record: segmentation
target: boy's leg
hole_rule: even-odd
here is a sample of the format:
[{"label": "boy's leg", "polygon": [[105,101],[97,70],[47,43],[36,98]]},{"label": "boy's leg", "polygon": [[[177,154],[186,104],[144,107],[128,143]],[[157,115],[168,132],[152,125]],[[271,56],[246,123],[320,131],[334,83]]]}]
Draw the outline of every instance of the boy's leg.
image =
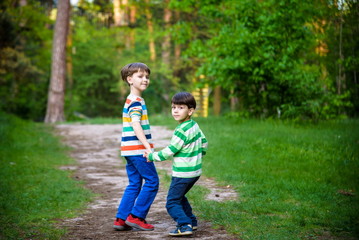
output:
[{"label": "boy's leg", "polygon": [[[191,224],[192,226],[192,221],[191,217],[187,216],[186,212],[182,205],[182,202],[186,193],[192,188],[195,183],[199,178],[200,177],[192,178],[182,178],[172,177],[172,179],[168,194],[167,199],[166,207],[169,214],[177,223],[177,226],[181,226],[187,224]],[[190,206],[187,199],[188,206],[187,204],[186,207]]]},{"label": "boy's leg", "polygon": [[142,184],[142,178],[138,171],[133,163],[131,158],[126,157],[127,164],[126,165],[126,169],[129,181],[129,185],[126,188],[122,197],[122,199],[119,205],[117,215],[116,213],[116,218],[119,218],[125,220],[131,212],[135,202],[140,192]]},{"label": "boy's leg", "polygon": [[138,196],[134,206],[131,212],[134,215],[143,219],[145,219],[152,204],[155,198],[159,188],[159,180],[157,172],[155,166],[153,162],[147,162],[146,158],[140,156],[136,158],[133,162],[137,170],[141,176],[145,181],[145,182]]},{"label": "boy's leg", "polygon": [[187,217],[188,216],[190,218],[192,223],[191,224],[194,230],[195,229],[196,229],[198,224],[197,221],[197,219],[195,215],[193,214],[191,205],[190,204],[187,198],[185,197],[187,196],[184,196],[181,203],[184,211]]}]

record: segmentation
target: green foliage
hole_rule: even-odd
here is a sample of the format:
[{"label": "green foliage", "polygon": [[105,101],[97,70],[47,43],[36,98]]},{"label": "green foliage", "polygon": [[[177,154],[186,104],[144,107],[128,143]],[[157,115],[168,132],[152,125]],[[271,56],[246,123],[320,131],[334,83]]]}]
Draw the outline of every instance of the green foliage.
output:
[{"label": "green foliage", "polygon": [[[239,99],[238,110],[246,115],[264,118],[278,116],[282,118],[307,119],[315,120],[342,117],[348,114],[355,114],[358,87],[351,78],[355,75],[357,45],[355,41],[357,14],[356,1],[346,1],[345,11],[323,1],[255,1],[251,0],[239,1],[215,1],[205,0],[197,1],[189,0],[183,1],[171,0],[168,7],[180,14],[173,16],[174,21],[169,30],[165,26],[163,15],[164,3],[152,1],[147,5],[140,1],[135,4],[139,8],[137,22],[129,28],[125,27],[112,30],[111,39],[115,39],[116,44],[105,41],[102,45],[92,41],[83,42],[84,49],[81,53],[81,65],[85,60],[91,63],[75,76],[82,82],[91,83],[98,82],[105,71],[109,73],[105,79],[109,82],[118,77],[117,72],[125,64],[135,61],[145,62],[151,67],[153,80],[149,89],[145,92],[145,96],[154,113],[164,112],[166,108],[164,104],[174,92],[184,89],[190,91],[207,83],[212,87],[220,85],[223,89],[223,104],[230,96]],[[79,111],[90,111],[92,117],[95,113],[108,116],[113,111],[115,102],[108,99],[86,100],[86,96],[91,96],[88,91],[83,91],[83,96],[75,98],[77,102],[71,104]],[[160,59],[163,37],[170,32],[173,43],[183,46],[182,58],[172,60],[172,64],[165,63]],[[108,29],[100,28],[95,23],[97,9],[106,5],[100,2],[93,4],[89,3],[81,10],[87,12],[82,16],[92,16],[89,21],[94,29],[82,24],[75,26],[78,32],[83,28],[95,35],[95,31],[102,30],[97,34],[104,39],[108,38]],[[149,39],[144,10],[147,6],[152,11],[155,30],[151,37],[155,39],[157,58],[154,62],[150,60],[148,47]],[[338,93],[336,81],[338,65],[341,61],[345,72],[351,71],[355,74],[346,75],[350,86]],[[345,59],[338,61],[338,20],[345,22],[343,29],[343,50]],[[100,46],[104,51],[104,67],[93,67],[93,63],[100,65],[92,55],[88,58],[88,51],[95,51]],[[327,57],[316,53],[318,42],[328,43],[330,49]],[[119,99],[123,100],[126,91],[125,86],[121,85]],[[135,43],[133,47],[128,46],[129,36],[135,36]],[[193,80],[198,79],[200,75],[206,76],[193,86]],[[113,83],[103,87],[115,89]],[[112,57],[116,60],[111,63],[105,61]],[[117,94],[105,94],[113,99]],[[105,102],[109,110],[104,114],[102,109],[106,109]],[[324,22],[324,29],[316,27]],[[86,73],[91,73],[92,77],[84,77]],[[111,55],[116,48],[117,56]],[[332,62],[338,62],[334,69]],[[354,49],[353,55],[348,49]]]},{"label": "green foliage", "polygon": [[[241,239],[311,239],[340,236],[346,238],[355,237],[359,232],[359,198],[358,194],[359,180],[357,174],[359,167],[359,148],[357,147],[359,139],[358,120],[350,120],[312,124],[294,124],[293,122],[246,120],[216,118],[200,119],[194,119],[199,123],[209,142],[209,150],[204,160],[203,166],[204,174],[208,177],[212,177],[225,186],[230,185],[238,192],[238,200],[227,202],[203,201],[203,190],[197,189],[191,193],[195,203],[195,211],[201,216],[218,226],[223,226]],[[196,192],[200,191],[200,197]]]},{"label": "green foliage", "polygon": [[85,190],[69,177],[69,172],[64,171],[59,169],[59,167],[67,164],[73,164],[73,160],[66,156],[67,149],[59,144],[59,140],[50,134],[51,129],[45,126],[24,121],[9,115],[0,112],[0,174],[2,178],[0,182],[0,223],[2,227],[0,229],[0,239],[59,239],[65,230],[54,228],[53,223],[58,219],[73,217],[78,213],[78,209],[82,207],[84,203],[90,200],[90,193]]},{"label": "green foliage", "polygon": [[74,46],[76,51],[73,55],[73,76],[74,82],[72,88],[68,87],[68,112],[78,111],[90,117],[97,116],[114,116],[120,114],[118,106],[119,102],[119,87],[118,83],[119,79],[118,67],[117,63],[118,57],[116,50],[118,43],[113,40],[119,38],[115,29],[101,27],[101,32],[94,26],[90,24],[83,18],[78,17],[75,23]]},{"label": "green foliage", "polygon": [[[72,63],[73,75],[68,76],[65,110],[68,119],[75,119],[78,112],[91,117],[100,116],[118,116],[129,87],[121,81],[119,71],[126,64],[139,61],[148,64],[152,71],[150,88],[144,93],[152,114],[166,112],[166,105],[173,93],[182,90],[191,91],[208,83],[211,88],[222,86],[222,112],[237,111],[247,116],[265,118],[279,116],[283,118],[319,120],[355,116],[359,111],[359,90],[357,82],[358,56],[358,2],[354,0],[336,2],[285,0],[276,1],[232,0],[223,1],[201,0],[172,0],[167,3],[163,1],[130,1],[129,5],[137,7],[136,22],[123,27],[114,27],[112,16],[113,6],[111,1],[103,0],[89,1],[79,1],[79,6],[72,8],[71,32],[73,40],[68,52],[68,64]],[[27,1],[27,5],[21,7],[8,0],[0,2],[0,96],[3,100],[0,104],[2,110],[35,120],[42,120],[45,112],[51,61],[51,43],[53,22],[49,16],[52,6],[42,1]],[[166,36],[171,36],[170,60],[165,60],[161,55],[166,52],[163,45]],[[146,9],[151,12],[154,31],[150,36],[147,24]],[[149,44],[152,37],[155,41],[156,59],[150,59]],[[171,9],[173,14],[170,23],[166,23],[163,16],[165,7]],[[229,98],[237,98],[238,105],[229,107]],[[175,54],[181,47],[181,57]]]},{"label": "green foliage", "polygon": [[0,96],[2,100],[0,104],[0,109],[7,112],[13,113],[25,118],[29,118],[35,120],[42,120],[45,111],[49,74],[51,41],[52,33],[47,27],[52,23],[44,13],[44,8],[35,3],[22,7],[15,7],[8,1],[1,2],[0,33]]},{"label": "green foliage", "polygon": [[[74,72],[73,76],[74,82],[73,88],[69,89],[67,100],[67,116],[73,119],[72,112],[80,112],[90,117],[101,116],[112,116],[114,117],[122,115],[122,108],[125,98],[129,91],[129,86],[121,80],[120,69],[127,64],[133,62],[144,62],[151,68],[151,82],[149,87],[144,93],[144,97],[151,113],[162,112],[167,103],[169,96],[175,82],[172,76],[172,70],[160,62],[151,62],[148,47],[148,34],[146,26],[146,20],[140,12],[135,29],[130,27],[112,28],[103,25],[95,24],[98,20],[95,7],[90,2],[85,5],[81,5],[80,9],[75,11],[75,23],[73,28],[74,34],[74,46],[76,52],[73,56],[73,60]],[[162,32],[157,31],[155,38],[161,38]],[[152,11],[155,11],[158,6],[154,6]]]},{"label": "green foliage", "polygon": [[[198,1],[192,9],[185,7],[191,5],[191,1],[171,1],[171,6],[188,14],[190,12],[193,16],[190,20],[178,22],[174,27],[174,32],[179,34],[176,40],[181,43],[191,42],[186,52],[187,61],[199,63],[199,68],[195,68],[196,75],[205,74],[204,81],[213,86],[220,86],[229,94],[240,99],[240,110],[248,112],[251,116],[262,117],[276,116],[279,110],[284,118],[293,118],[326,119],[335,117],[353,107],[350,99],[351,93],[338,96],[332,80],[326,75],[322,81],[325,68],[317,62],[323,62],[323,58],[315,53],[318,40],[322,40],[323,34],[318,32],[311,26],[331,15],[330,5],[320,1],[257,1],[248,0],[244,1]],[[356,24],[350,24],[349,29]],[[354,87],[354,92],[359,88]],[[336,103],[330,100],[334,98]],[[329,34],[325,37],[330,38]]]},{"label": "green foliage", "polygon": [[[355,0],[347,0],[337,4],[341,5],[339,6],[334,5],[330,6],[330,14],[327,19],[327,24],[324,26],[326,31],[324,36],[330,50],[327,56],[321,61],[325,62],[327,67],[330,78],[337,92],[341,91],[341,94],[346,95],[346,101],[350,101],[351,105],[341,109],[340,113],[347,113],[353,116],[357,116],[359,112],[359,95],[358,78],[357,74],[359,67],[359,43],[357,39],[359,32],[359,20],[358,16],[359,12],[359,2]],[[342,78],[340,91],[338,85],[338,78]]]}]

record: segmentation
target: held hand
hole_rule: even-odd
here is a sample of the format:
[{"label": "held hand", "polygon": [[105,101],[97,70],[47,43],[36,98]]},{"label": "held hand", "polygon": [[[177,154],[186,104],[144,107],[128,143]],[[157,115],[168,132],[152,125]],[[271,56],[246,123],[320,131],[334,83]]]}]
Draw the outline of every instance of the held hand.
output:
[{"label": "held hand", "polygon": [[151,162],[148,158],[150,153],[152,152],[150,150],[146,150],[143,156],[144,157],[147,159],[147,162]]}]

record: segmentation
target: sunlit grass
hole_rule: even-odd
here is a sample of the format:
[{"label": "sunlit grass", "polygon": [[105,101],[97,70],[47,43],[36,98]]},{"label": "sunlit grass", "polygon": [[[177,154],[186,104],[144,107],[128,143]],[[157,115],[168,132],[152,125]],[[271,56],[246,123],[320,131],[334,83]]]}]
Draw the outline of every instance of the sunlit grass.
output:
[{"label": "sunlit grass", "polygon": [[[244,120],[210,117],[212,118],[193,118],[199,123],[209,142],[209,149],[203,164],[204,176],[213,177],[223,185],[231,185],[238,193],[239,197],[237,201],[219,203],[214,201],[203,200],[207,190],[197,186],[189,194],[195,205],[195,210],[201,217],[214,223],[216,227],[224,226],[227,230],[241,239],[308,239],[325,238],[328,234],[333,238],[342,239],[348,237],[354,237],[359,235],[359,201],[358,197],[359,179],[359,120],[342,120],[315,124],[309,123],[299,123],[271,120]],[[164,125],[173,130],[177,124],[170,116],[164,117],[160,115],[150,117],[151,125]],[[162,181],[170,181],[168,177]]]},{"label": "sunlit grass", "polygon": [[[238,120],[223,118],[194,118],[199,123],[209,142],[209,149],[203,164],[204,176],[215,178],[220,184],[232,186],[238,193],[238,201],[220,202],[203,200],[208,190],[196,185],[189,195],[198,216],[213,223],[215,227],[224,227],[228,231],[241,239],[294,239],[325,239],[329,234],[332,239],[354,239],[359,233],[358,227],[359,205],[358,197],[359,175],[359,120],[346,120],[313,124],[298,124],[280,121]],[[26,238],[41,239],[53,239],[63,234],[63,230],[55,229],[51,223],[55,219],[73,215],[89,198],[88,194],[68,177],[68,173],[58,170],[58,166],[66,164],[73,161],[66,156],[66,151],[43,125],[29,123],[1,115],[0,121],[1,147],[1,175],[4,180],[0,181],[1,237],[5,236],[10,239]],[[172,129],[178,124],[169,116],[165,117],[159,115],[150,117],[151,125],[164,125]],[[104,124],[119,123],[119,118],[114,119],[90,119],[86,123]],[[164,176],[162,187],[167,188],[171,178]]]},{"label": "sunlit grass", "polygon": [[90,193],[69,177],[70,173],[59,169],[60,166],[72,163],[74,162],[66,155],[67,149],[60,144],[59,140],[55,138],[50,134],[51,130],[47,127],[41,124],[36,124],[28,122],[0,113],[0,164],[1,162],[0,173],[1,178],[0,185],[0,239],[58,239],[64,233],[64,229],[55,228],[53,224],[56,219],[68,218],[75,216],[78,212],[90,198]]},{"label": "sunlit grass", "polygon": [[309,124],[298,125],[276,121],[265,121],[249,120],[237,121],[221,118],[209,118],[207,119],[197,119],[209,142],[209,151],[204,160],[204,175],[214,178],[224,184],[232,185],[237,191],[239,195],[238,201],[221,203],[204,201],[197,197],[196,202],[200,215],[213,222],[226,227],[231,232],[238,235],[242,239],[300,239],[323,235],[328,231],[333,235],[353,235],[358,234],[359,203],[358,199],[359,147],[359,134],[358,121],[351,120],[336,122],[328,122],[315,125]]},{"label": "sunlit grass", "polygon": [[95,118],[79,118],[75,120],[72,120],[64,122],[64,124],[70,124],[74,123],[83,124],[122,124],[122,118],[109,118],[101,117],[97,117]]}]

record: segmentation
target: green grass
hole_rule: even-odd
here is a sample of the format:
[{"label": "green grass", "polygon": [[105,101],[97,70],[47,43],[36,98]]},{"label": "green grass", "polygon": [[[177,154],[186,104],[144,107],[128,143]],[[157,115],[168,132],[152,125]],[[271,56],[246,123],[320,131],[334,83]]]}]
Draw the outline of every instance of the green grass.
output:
[{"label": "green grass", "polygon": [[79,123],[84,124],[122,124],[122,118],[110,118],[99,117],[95,118],[85,118],[69,121],[65,122],[65,124]]},{"label": "green grass", "polygon": [[[278,121],[266,121],[248,120],[238,121],[222,118],[214,118],[202,119],[197,119],[209,142],[209,150],[207,155],[204,159],[204,176],[213,177],[224,185],[232,185],[240,196],[237,201],[220,203],[213,201],[203,201],[204,190],[196,187],[198,194],[192,194],[199,215],[212,222],[225,228],[242,239],[314,239],[329,233],[333,236],[359,236],[359,204],[358,197],[359,175],[359,121],[351,120],[314,124],[301,124],[285,123]],[[343,195],[338,191],[351,192],[354,196]]]},{"label": "green grass", "polygon": [[[195,118],[204,132],[209,142],[209,150],[203,164],[204,176],[213,177],[223,185],[231,185],[237,191],[239,196],[237,201],[219,202],[203,200],[208,190],[196,186],[189,195],[199,216],[212,222],[217,227],[224,227],[231,233],[242,239],[266,239],[274,240],[291,239],[343,239],[359,237],[359,124],[359,120],[342,120],[315,124],[309,123],[298,123],[269,120],[264,121],[256,120],[239,120],[224,118]],[[156,115],[150,117],[151,125],[164,125],[173,130],[177,124],[172,117]],[[169,177],[163,177],[164,186],[168,187]]]},{"label": "green grass", "polygon": [[[189,195],[198,216],[212,222],[215,227],[222,227],[239,238],[252,240],[261,239],[277,240],[288,239],[357,239],[359,235],[359,192],[359,120],[345,120],[312,124],[299,124],[278,121],[238,120],[223,118],[196,118],[209,141],[209,150],[204,160],[204,176],[213,177],[223,185],[231,185],[239,194],[237,201],[219,202],[203,200],[208,189],[196,186]],[[90,198],[90,194],[69,178],[69,173],[58,170],[58,166],[73,163],[66,155],[67,150],[50,134],[51,130],[43,125],[30,123],[0,114],[1,179],[0,210],[0,239],[58,239],[65,231],[53,227],[54,220],[76,215],[81,208]],[[178,124],[170,117],[151,116],[151,125],[165,125],[172,129]],[[84,123],[120,123],[118,119],[89,119]],[[170,178],[165,176],[162,180],[167,188]]]},{"label": "green grass", "polygon": [[75,163],[66,154],[68,149],[61,145],[58,139],[53,137],[50,133],[51,129],[42,124],[38,124],[27,122],[0,112],[0,174],[1,178],[0,183],[0,239],[58,239],[66,230],[53,227],[56,220],[76,216],[81,208],[90,200],[91,194],[75,181],[70,178],[70,173],[59,169],[60,166]]}]

